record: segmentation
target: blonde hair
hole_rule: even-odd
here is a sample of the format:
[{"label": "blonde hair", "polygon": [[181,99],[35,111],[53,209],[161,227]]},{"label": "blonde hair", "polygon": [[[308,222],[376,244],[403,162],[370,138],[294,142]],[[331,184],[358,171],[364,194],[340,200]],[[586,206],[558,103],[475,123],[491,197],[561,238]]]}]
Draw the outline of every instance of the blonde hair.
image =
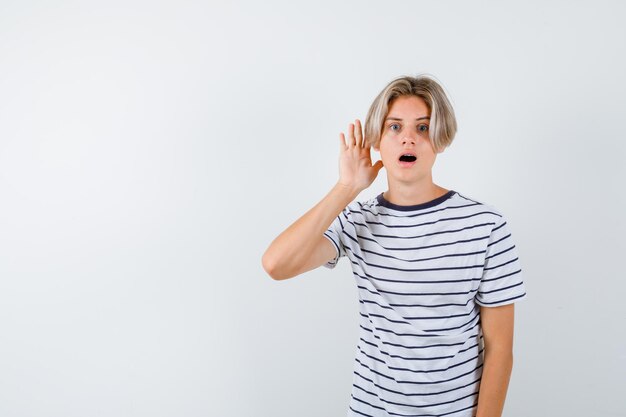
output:
[{"label": "blonde hair", "polygon": [[452,106],[440,84],[432,77],[426,74],[421,74],[415,77],[409,76],[399,77],[391,81],[376,97],[370,107],[365,120],[364,129],[364,136],[367,146],[379,147],[385,120],[387,116],[393,100],[401,96],[416,96],[424,100],[430,111],[429,138],[435,152],[441,152],[453,142],[457,129],[456,117]]}]

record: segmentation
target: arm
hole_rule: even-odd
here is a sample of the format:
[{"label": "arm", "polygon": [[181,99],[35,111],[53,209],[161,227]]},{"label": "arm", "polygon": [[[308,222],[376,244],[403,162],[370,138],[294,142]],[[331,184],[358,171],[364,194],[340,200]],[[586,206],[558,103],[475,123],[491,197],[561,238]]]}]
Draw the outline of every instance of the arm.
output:
[{"label": "arm", "polygon": [[513,364],[513,355],[512,351],[514,327],[514,303],[497,307],[480,307],[481,322],[485,346],[484,364],[479,393],[477,413],[475,417],[501,417]]},{"label": "arm", "polygon": [[263,268],[273,279],[281,280],[293,277],[316,267],[333,258],[335,254],[335,249],[329,241],[322,234],[339,214],[358,194],[359,190],[337,183],[323,199],[278,236],[274,240],[264,254],[262,260]]},{"label": "arm", "polygon": [[341,212],[359,193],[373,182],[383,165],[382,161],[377,161],[373,166],[371,162],[370,149],[363,137],[360,123],[357,118],[356,123],[357,131],[354,124],[349,125],[349,139],[347,143],[342,132],[339,137],[340,157],[339,163],[340,173],[340,179],[332,189],[321,201],[275,238],[262,257],[262,265],[265,270],[273,279],[280,280],[290,278],[317,267],[334,257],[336,248],[322,235]]}]

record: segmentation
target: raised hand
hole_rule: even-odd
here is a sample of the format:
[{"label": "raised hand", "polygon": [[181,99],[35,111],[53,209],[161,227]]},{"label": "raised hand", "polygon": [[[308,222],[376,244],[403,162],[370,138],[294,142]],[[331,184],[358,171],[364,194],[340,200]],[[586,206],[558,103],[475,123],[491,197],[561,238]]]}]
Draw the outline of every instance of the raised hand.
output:
[{"label": "raised hand", "polygon": [[382,160],[378,160],[374,165],[372,165],[370,153],[370,146],[366,145],[364,139],[360,122],[357,118],[354,124],[350,123],[348,129],[348,139],[347,144],[344,134],[340,132],[340,155],[339,162],[340,178],[338,183],[360,191],[366,189],[374,180],[377,176],[379,171],[383,166]]}]

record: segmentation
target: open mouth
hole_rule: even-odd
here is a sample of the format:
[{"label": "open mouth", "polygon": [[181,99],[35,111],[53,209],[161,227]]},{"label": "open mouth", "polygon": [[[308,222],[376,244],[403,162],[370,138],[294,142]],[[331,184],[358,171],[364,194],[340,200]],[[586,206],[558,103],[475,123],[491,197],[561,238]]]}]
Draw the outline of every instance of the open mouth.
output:
[{"label": "open mouth", "polygon": [[403,154],[399,157],[399,161],[398,164],[402,167],[409,168],[416,164],[416,160],[417,158],[415,154],[409,153],[405,153],[407,154]]}]

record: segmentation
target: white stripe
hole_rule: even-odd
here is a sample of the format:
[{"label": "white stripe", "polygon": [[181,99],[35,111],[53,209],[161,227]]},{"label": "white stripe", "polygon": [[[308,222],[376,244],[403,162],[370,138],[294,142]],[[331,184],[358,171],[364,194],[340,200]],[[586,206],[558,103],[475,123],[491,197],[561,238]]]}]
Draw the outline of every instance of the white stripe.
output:
[{"label": "white stripe", "polygon": [[[519,258],[508,223],[496,208],[455,193],[447,199],[433,206],[409,211],[402,211],[380,205],[377,198],[349,204],[333,222],[324,235],[338,247],[337,257],[324,265],[331,269],[344,257],[348,258],[358,287],[360,320],[358,348],[356,352],[354,384],[362,388],[352,387],[351,408],[372,416],[429,414],[434,415],[471,416],[482,373],[482,331],[478,325],[480,305],[495,306],[518,301],[526,297]],[[361,415],[350,411],[348,415]]]}]

